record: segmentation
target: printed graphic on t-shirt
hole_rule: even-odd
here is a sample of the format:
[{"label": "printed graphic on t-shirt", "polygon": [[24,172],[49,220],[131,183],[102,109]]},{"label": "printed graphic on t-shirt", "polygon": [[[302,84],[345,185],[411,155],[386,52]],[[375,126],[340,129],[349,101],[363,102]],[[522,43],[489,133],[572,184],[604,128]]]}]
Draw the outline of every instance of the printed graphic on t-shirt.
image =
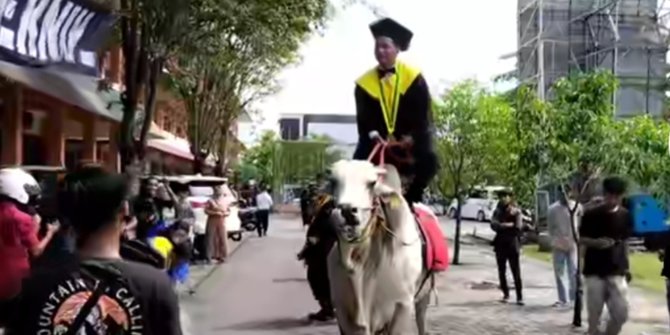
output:
[{"label": "printed graphic on t-shirt", "polygon": [[[143,322],[139,303],[127,287],[118,284],[108,287],[86,318],[84,323],[76,334],[80,335],[143,334]],[[69,279],[56,287],[51,293],[41,310],[37,335],[60,335],[65,334],[90,296],[100,282],[89,283],[81,279]]]}]

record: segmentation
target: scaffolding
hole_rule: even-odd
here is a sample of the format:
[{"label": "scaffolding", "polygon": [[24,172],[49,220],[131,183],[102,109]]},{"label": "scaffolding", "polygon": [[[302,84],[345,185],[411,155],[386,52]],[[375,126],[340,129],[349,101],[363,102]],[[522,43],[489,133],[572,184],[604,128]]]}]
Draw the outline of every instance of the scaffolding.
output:
[{"label": "scaffolding", "polygon": [[557,80],[577,71],[590,71],[600,69],[610,69],[619,80],[619,89],[613,97],[617,117],[625,117],[643,114],[659,117],[663,114],[666,89],[668,30],[670,4],[663,0],[518,0],[518,24],[517,77],[521,83],[531,84],[537,91],[538,96],[543,99],[551,98],[551,86]]}]

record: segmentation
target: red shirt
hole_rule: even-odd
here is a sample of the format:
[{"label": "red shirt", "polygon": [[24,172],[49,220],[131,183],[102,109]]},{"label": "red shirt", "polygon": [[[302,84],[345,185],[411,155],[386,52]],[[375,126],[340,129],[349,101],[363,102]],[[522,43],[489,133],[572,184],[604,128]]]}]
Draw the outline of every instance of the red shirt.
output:
[{"label": "red shirt", "polygon": [[0,204],[0,269],[2,269],[2,275],[0,275],[0,299],[11,297],[19,292],[21,282],[29,273],[30,268],[29,255],[29,250],[38,245],[39,241],[37,236],[38,228],[31,216],[19,210],[14,203],[3,201]]}]

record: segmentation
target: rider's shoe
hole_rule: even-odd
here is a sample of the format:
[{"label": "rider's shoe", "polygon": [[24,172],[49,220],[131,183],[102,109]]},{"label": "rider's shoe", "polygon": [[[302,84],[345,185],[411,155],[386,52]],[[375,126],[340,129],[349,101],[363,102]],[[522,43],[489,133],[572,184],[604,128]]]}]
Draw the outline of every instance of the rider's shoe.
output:
[{"label": "rider's shoe", "polygon": [[313,321],[319,321],[324,322],[332,320],[335,318],[334,312],[331,310],[320,309],[317,313],[313,313],[309,314],[308,318]]}]

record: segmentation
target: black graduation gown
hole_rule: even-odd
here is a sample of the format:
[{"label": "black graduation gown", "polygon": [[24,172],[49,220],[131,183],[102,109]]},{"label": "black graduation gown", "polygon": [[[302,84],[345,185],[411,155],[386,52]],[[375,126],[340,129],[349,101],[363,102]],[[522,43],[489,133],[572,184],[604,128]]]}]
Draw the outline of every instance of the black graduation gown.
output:
[{"label": "black graduation gown", "polygon": [[[391,106],[396,99],[397,110],[395,124],[392,135],[396,139],[400,139],[406,136],[410,136],[414,142],[413,149],[411,153],[414,159],[414,166],[396,166],[401,174],[415,176],[407,192],[408,200],[420,201],[423,192],[437,172],[438,162],[434,151],[432,137],[431,99],[427,83],[419,71],[401,62],[397,62],[395,74],[385,79],[385,85],[380,84],[380,75],[377,68],[372,69],[359,78],[356,83],[355,94],[359,140],[353,159],[366,160],[375,144],[369,137],[370,131],[377,131],[384,138],[389,139],[389,132],[380,100],[386,100],[386,106]],[[393,94],[397,82],[397,97]]]}]

